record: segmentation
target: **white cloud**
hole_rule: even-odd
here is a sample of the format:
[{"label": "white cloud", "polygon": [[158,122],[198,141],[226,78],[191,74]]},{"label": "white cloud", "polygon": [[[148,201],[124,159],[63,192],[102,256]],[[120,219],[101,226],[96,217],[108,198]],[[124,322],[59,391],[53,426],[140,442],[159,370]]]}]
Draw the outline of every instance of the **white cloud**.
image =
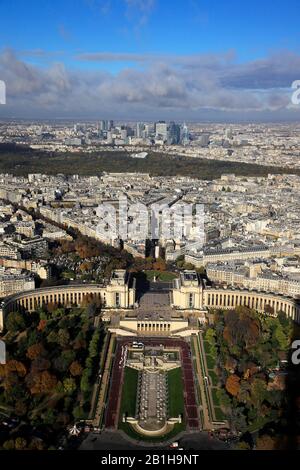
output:
[{"label": "white cloud", "polygon": [[284,112],[297,113],[293,108],[289,112],[291,95],[289,88],[293,80],[300,78],[300,57],[294,54],[281,53],[261,60],[240,64],[236,60],[233,53],[214,55],[165,56],[102,52],[91,54],[83,54],[77,59],[104,62],[112,61],[129,62],[136,62],[138,66],[125,67],[117,74],[112,74],[103,69],[89,70],[75,70],[67,68],[62,62],[56,62],[47,67],[34,66],[19,57],[11,50],[6,50],[0,56],[0,78],[7,83],[7,105],[0,108],[1,115],[33,116],[62,117],[87,116],[94,117],[107,115],[117,118],[140,118],[147,119],[172,117],[176,119],[202,118],[211,112],[216,116],[224,114],[232,117],[247,113],[252,116],[273,113],[275,119]]}]

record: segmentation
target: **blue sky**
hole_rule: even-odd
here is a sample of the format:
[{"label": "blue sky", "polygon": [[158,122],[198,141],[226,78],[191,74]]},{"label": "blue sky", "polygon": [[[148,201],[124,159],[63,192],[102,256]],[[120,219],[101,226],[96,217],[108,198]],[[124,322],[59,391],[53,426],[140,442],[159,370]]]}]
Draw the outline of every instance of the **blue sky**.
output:
[{"label": "blue sky", "polygon": [[[234,0],[54,0],[0,0],[0,78],[7,82],[8,105],[0,107],[0,116],[30,114],[34,116],[80,115],[88,117],[115,111],[120,117],[137,118],[167,117],[172,114],[181,118],[200,119],[205,115],[227,115],[228,119],[245,115],[266,119],[274,113],[274,118],[298,118],[298,109],[289,109],[288,90],[292,80],[300,79],[300,48],[299,1],[266,0],[246,2]],[[72,95],[78,102],[78,106],[72,105]],[[66,107],[61,107],[62,99]]]}]

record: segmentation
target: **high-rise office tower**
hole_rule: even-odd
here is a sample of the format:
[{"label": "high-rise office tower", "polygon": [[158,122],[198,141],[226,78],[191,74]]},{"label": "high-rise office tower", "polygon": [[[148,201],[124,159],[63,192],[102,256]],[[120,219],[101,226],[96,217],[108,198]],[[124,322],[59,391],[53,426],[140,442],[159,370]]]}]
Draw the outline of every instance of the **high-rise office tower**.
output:
[{"label": "high-rise office tower", "polygon": [[225,131],[225,138],[229,140],[233,139],[233,134],[232,129],[228,128]]},{"label": "high-rise office tower", "polygon": [[199,138],[199,143],[201,147],[207,147],[209,143],[210,139],[210,135],[206,133],[202,134]]},{"label": "high-rise office tower", "polygon": [[136,125],[136,136],[137,138],[141,138],[142,137],[142,133],[144,129],[144,124],[139,122]]},{"label": "high-rise office tower", "polygon": [[184,123],[181,128],[181,139],[180,139],[182,144],[185,145],[189,143],[189,133],[188,129],[186,125],[186,123]]},{"label": "high-rise office tower", "polygon": [[124,129],[122,128],[120,132],[121,138],[122,140],[126,140],[127,136],[127,130],[125,127]]},{"label": "high-rise office tower", "polygon": [[101,120],[99,124],[99,128],[101,132],[109,130],[107,128],[107,121],[105,120]]},{"label": "high-rise office tower", "polygon": [[158,138],[162,140],[167,141],[168,135],[168,130],[167,123],[164,121],[158,121],[155,125],[155,134],[156,138]]},{"label": "high-rise office tower", "polygon": [[169,125],[168,134],[168,143],[171,144],[178,144],[180,141],[180,126],[174,122],[172,120]]}]

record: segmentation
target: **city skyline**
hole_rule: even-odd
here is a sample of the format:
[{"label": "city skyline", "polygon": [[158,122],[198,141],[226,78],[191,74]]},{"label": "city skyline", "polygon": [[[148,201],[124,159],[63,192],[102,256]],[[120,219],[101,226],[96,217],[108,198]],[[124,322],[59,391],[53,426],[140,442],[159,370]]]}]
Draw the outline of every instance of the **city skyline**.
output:
[{"label": "city skyline", "polygon": [[251,10],[234,0],[223,4],[219,2],[175,1],[171,4],[157,0],[124,0],[110,1],[87,0],[67,1],[62,4],[31,1],[29,5],[17,0],[12,5],[0,3],[2,22],[0,36],[0,79],[7,84],[7,104],[0,106],[0,118],[56,119],[96,119],[104,115],[109,119],[131,120],[230,121],[297,121],[300,117],[300,106],[292,103],[292,83],[300,77],[299,37],[295,1],[290,1],[287,8],[283,8],[281,2],[252,2]]}]

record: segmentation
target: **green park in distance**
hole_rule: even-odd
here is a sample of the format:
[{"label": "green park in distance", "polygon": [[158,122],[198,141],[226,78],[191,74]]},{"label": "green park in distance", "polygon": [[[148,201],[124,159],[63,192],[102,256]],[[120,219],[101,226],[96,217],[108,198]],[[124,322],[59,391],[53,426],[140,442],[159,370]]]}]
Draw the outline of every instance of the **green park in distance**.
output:
[{"label": "green park in distance", "polygon": [[180,156],[157,152],[150,153],[145,159],[133,159],[127,151],[115,151],[99,150],[99,152],[91,153],[80,152],[75,154],[71,153],[47,152],[39,150],[34,150],[25,146],[17,146],[13,144],[0,144],[0,172],[18,175],[25,175],[31,173],[58,174],[56,173],[87,175],[98,175],[104,172],[125,172],[148,173],[152,176],[188,176],[201,179],[218,179],[222,174],[231,173],[241,176],[266,176],[270,173],[275,174],[300,174],[300,169],[285,168],[229,161],[212,160]]}]

